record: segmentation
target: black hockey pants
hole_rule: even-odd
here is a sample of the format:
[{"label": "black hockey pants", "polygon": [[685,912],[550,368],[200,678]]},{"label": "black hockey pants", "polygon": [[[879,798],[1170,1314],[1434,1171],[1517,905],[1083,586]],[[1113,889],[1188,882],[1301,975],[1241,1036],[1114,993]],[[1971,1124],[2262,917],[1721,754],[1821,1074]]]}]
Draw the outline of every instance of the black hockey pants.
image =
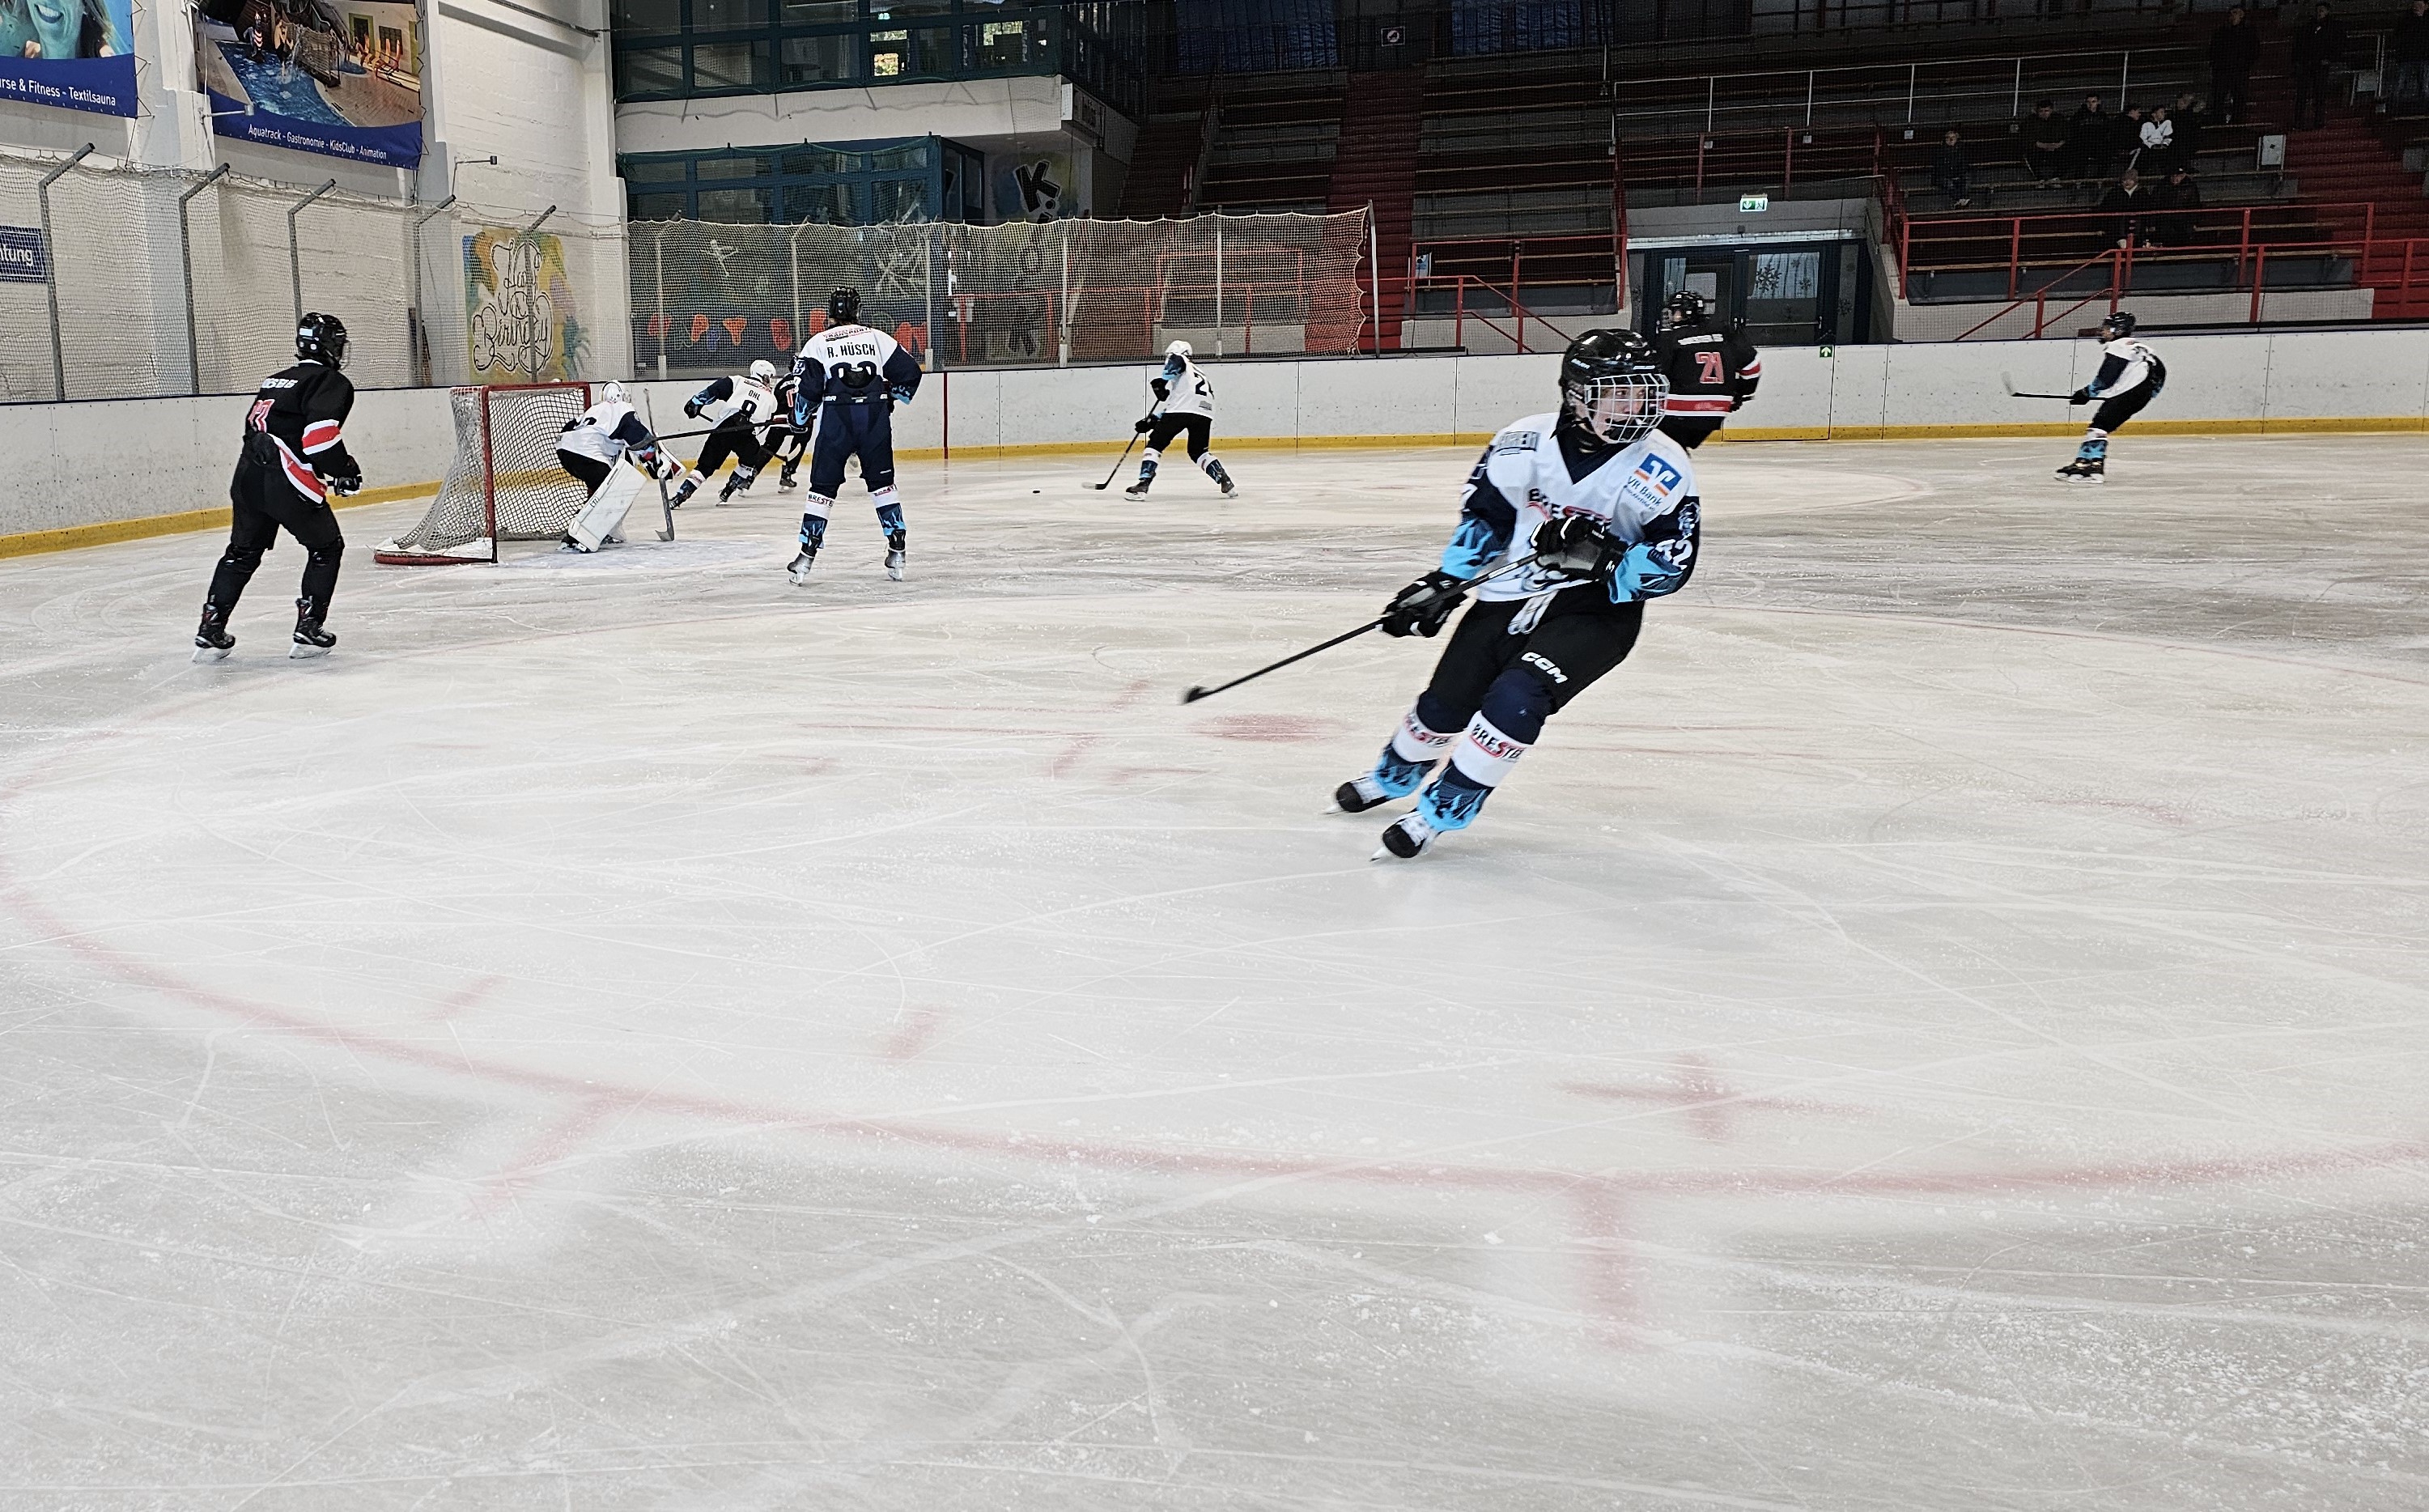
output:
[{"label": "black hockey pants", "polygon": [[2155,395],[2155,389],[2145,381],[2124,393],[2102,400],[2090,424],[2093,429],[2112,433],[2146,407]]},{"label": "black hockey pants", "polygon": [[1477,601],[1466,608],[1416,705],[1416,715],[1429,729],[1455,735],[1481,709],[1506,733],[1531,743],[1543,722],[1627,658],[1639,636],[1644,615],[1644,603],[1611,604],[1606,589],[1596,583],[1560,591],[1531,631],[1512,635],[1510,625],[1529,601]]},{"label": "black hockey pants", "polygon": [[325,500],[304,497],[281,472],[247,461],[240,461],[231,484],[232,527],[228,544],[213,573],[206,605],[216,607],[223,619],[231,615],[266,551],[271,550],[283,526],[308,553],[302,576],[300,598],[309,602],[308,615],[317,621],[326,615],[339,570],[344,544],[336,516]]},{"label": "black hockey pants", "polygon": [[707,437],[698,461],[698,471],[702,477],[713,477],[730,457],[737,462],[739,470],[754,474],[769,460],[770,451],[759,443],[751,427],[719,425]]},{"label": "black hockey pants", "polygon": [[1160,415],[1148,437],[1147,449],[1151,453],[1160,453],[1169,447],[1172,441],[1185,431],[1187,435],[1187,454],[1193,462],[1201,459],[1211,445],[1211,416],[1192,415]]},{"label": "black hockey pants", "polygon": [[847,459],[855,456],[860,460],[863,483],[872,495],[893,487],[895,473],[889,403],[823,402],[816,415],[815,436],[811,447],[810,492],[832,500],[842,489]]},{"label": "black hockey pants", "polygon": [[583,485],[587,494],[595,495],[601,486],[612,474],[617,464],[588,456],[560,450],[557,455],[565,471]]}]

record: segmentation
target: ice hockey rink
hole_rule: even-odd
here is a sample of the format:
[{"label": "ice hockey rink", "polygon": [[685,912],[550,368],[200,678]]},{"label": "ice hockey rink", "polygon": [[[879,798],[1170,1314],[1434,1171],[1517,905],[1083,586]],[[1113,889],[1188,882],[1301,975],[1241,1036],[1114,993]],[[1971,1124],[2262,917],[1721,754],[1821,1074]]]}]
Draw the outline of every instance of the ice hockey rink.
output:
[{"label": "ice hockey rink", "polygon": [[816,1508],[2034,1509],[2414,1508],[2429,1504],[2429,563],[2423,438],[2166,439],[2124,433],[2106,490],[2054,486],[2067,440],[1714,445],[1701,454],[1707,548],[1690,589],[1653,606],[1634,657],[1560,718],[1476,825],[1413,863],[1369,863],[1385,815],[1326,814],[1419,688],[1438,644],[1370,638],[1195,706],[1177,696],[1360,623],[1439,551],[1469,452],[1233,452],[1237,502],[1174,464],[1146,505],[1092,490],[1106,457],[905,468],[912,575],[893,584],[854,484],[809,589],[785,582],[798,494],[682,511],[680,540],[476,569],[377,569],[368,550],[421,506],[352,510],[332,658],[282,659],[298,549],[270,556],[217,667],[186,658],[216,538],[190,535],[0,563],[0,1470],[6,1509]]}]

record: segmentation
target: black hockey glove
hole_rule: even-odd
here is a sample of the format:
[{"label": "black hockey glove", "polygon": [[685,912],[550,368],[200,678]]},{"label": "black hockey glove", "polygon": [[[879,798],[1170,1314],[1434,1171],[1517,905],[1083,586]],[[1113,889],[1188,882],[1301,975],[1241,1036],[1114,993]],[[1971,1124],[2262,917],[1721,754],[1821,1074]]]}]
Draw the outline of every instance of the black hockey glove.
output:
[{"label": "black hockey glove", "polygon": [[1158,403],[1163,403],[1168,398],[1169,387],[1167,380],[1158,377],[1150,381],[1150,387]]},{"label": "black hockey glove", "polygon": [[1380,627],[1386,635],[1404,638],[1413,634],[1430,639],[1437,635],[1463,597],[1464,580],[1437,569],[1404,588],[1385,606]]},{"label": "black hockey glove", "polygon": [[340,496],[350,496],[359,491],[363,484],[362,475],[358,469],[347,474],[326,475],[329,490]]},{"label": "black hockey glove", "polygon": [[2071,406],[2081,406],[2092,402],[2093,397],[2089,389],[2085,388],[2078,390],[2070,395],[2068,401]]},{"label": "black hockey glove", "polygon": [[1149,415],[1137,421],[1134,425],[1134,431],[1138,434],[1144,435],[1152,431],[1157,422],[1157,416]]},{"label": "black hockey glove", "polygon": [[1610,534],[1606,522],[1586,514],[1568,514],[1545,520],[1535,531],[1530,545],[1545,567],[1596,582],[1605,579],[1625,550],[1625,546]]},{"label": "black hockey glove", "polygon": [[683,410],[687,419],[698,419],[702,411],[696,400],[687,400],[683,407]]}]

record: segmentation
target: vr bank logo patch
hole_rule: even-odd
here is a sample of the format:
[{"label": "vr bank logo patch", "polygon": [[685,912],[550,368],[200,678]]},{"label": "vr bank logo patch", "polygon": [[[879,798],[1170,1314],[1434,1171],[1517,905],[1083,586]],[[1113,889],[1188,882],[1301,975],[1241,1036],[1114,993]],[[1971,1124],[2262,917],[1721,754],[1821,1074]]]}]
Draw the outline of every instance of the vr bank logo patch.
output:
[{"label": "vr bank logo patch", "polygon": [[1658,495],[1667,497],[1684,479],[1680,471],[1659,457],[1648,454],[1641,459],[1634,471],[1636,477],[1644,481]]}]

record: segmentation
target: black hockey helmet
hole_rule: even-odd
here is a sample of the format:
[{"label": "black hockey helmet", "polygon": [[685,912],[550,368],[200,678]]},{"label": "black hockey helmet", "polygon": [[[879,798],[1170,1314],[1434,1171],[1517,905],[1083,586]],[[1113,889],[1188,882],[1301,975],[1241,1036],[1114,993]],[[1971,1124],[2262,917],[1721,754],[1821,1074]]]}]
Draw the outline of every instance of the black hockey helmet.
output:
[{"label": "black hockey helmet", "polygon": [[1630,445],[1657,427],[1662,416],[1669,385],[1651,340],[1632,330],[1602,329],[1586,332],[1569,345],[1561,361],[1562,425],[1574,428],[1596,445]]},{"label": "black hockey helmet", "polygon": [[1663,329],[1704,325],[1710,318],[1710,307],[1705,297],[1692,290],[1680,290],[1670,296],[1663,306]]},{"label": "black hockey helmet", "polygon": [[344,324],[337,317],[317,312],[306,312],[299,321],[296,335],[296,352],[300,359],[322,362],[332,368],[342,367],[348,342],[348,334]]},{"label": "black hockey helmet", "polygon": [[858,324],[861,311],[861,296],[855,289],[838,288],[831,293],[827,307],[827,312],[831,322],[837,325]]},{"label": "black hockey helmet", "polygon": [[2131,337],[2136,334],[2138,323],[2135,314],[2122,310],[2113,310],[2106,317],[2100,327],[2104,340],[2113,341]]}]

